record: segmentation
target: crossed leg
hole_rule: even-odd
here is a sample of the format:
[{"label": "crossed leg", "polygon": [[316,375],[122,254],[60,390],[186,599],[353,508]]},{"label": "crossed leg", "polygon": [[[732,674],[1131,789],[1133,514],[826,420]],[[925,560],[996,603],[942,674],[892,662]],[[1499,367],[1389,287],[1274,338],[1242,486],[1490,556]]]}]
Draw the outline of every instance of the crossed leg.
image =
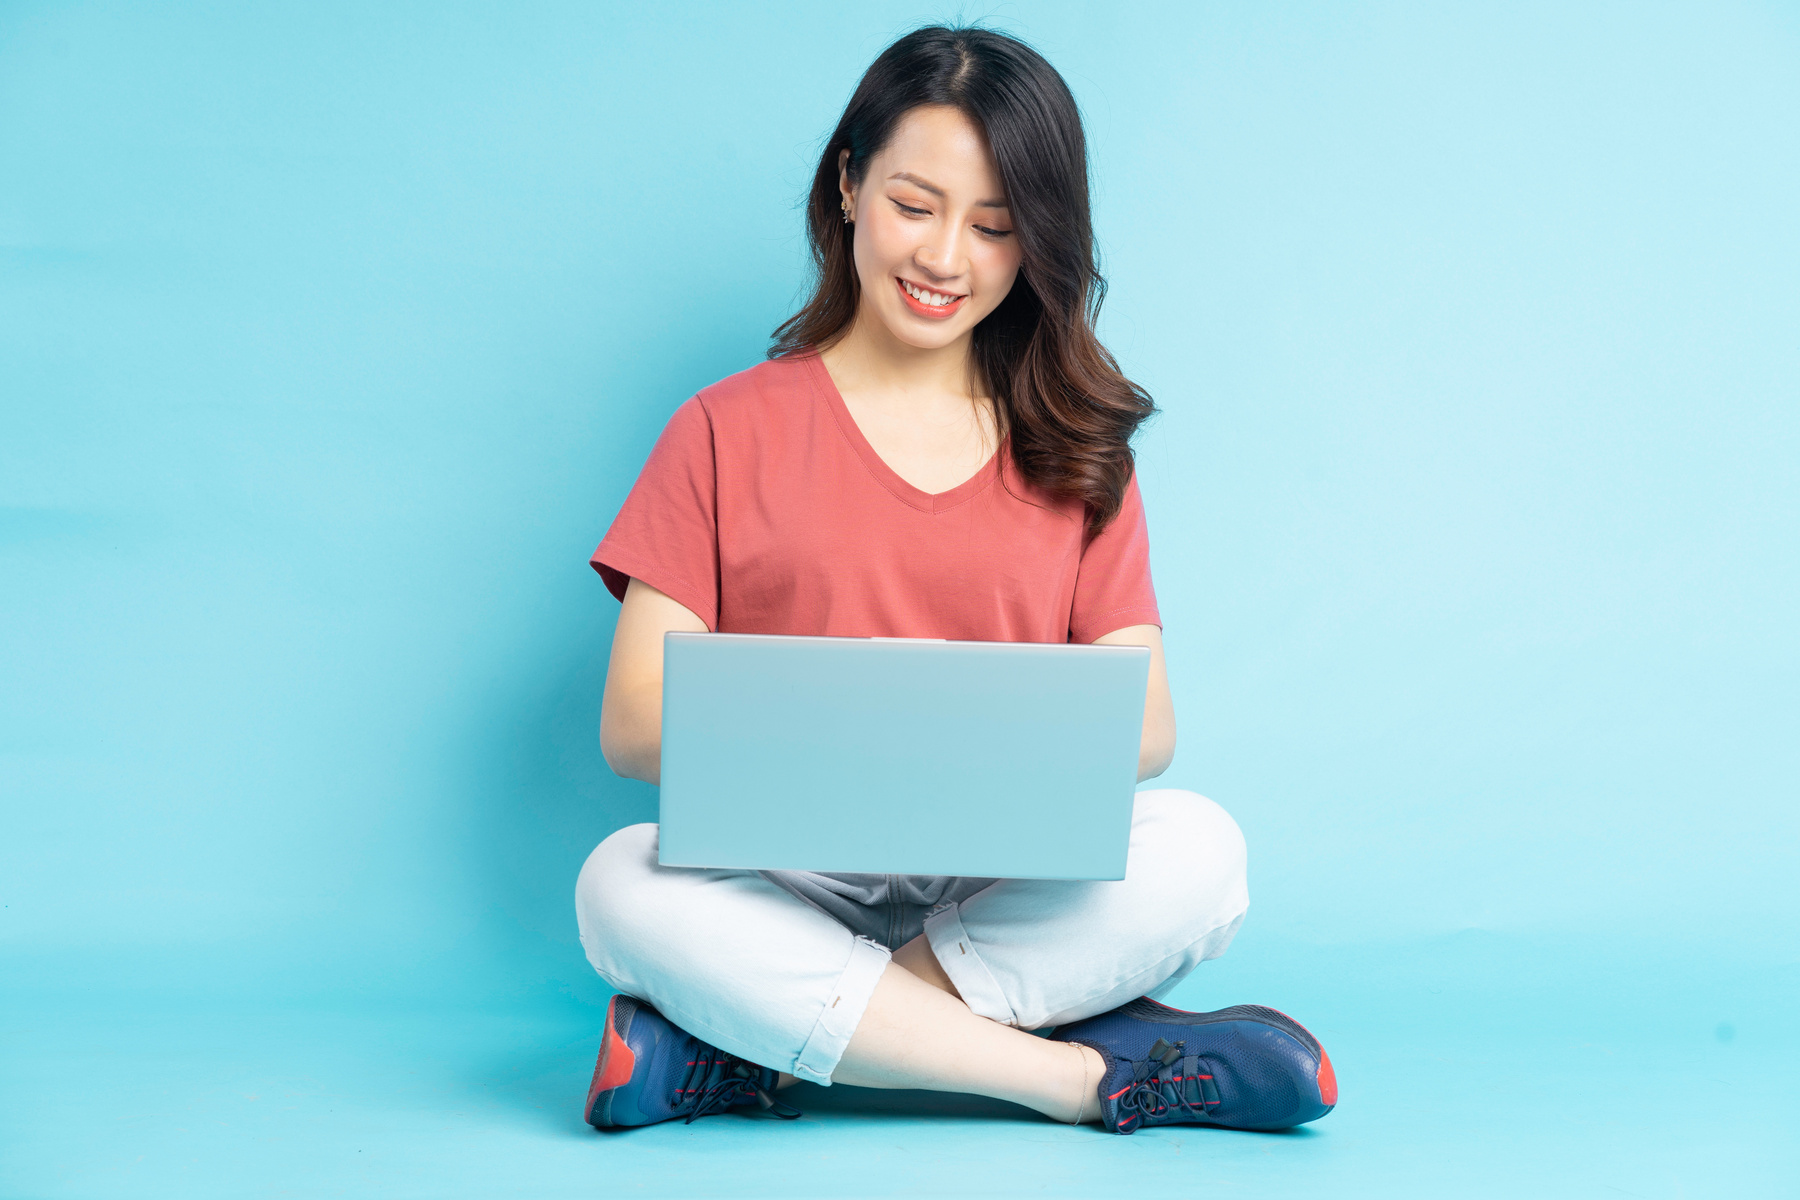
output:
[{"label": "crossed leg", "polygon": [[[577,893],[584,945],[597,970],[620,990],[648,999],[679,1025],[734,1054],[821,1082],[979,1094],[1020,1104],[1058,1121],[1097,1120],[1101,1058],[1093,1049],[1024,1032],[1077,1019],[1170,987],[1200,961],[1223,951],[1243,914],[1243,842],[1234,822],[1214,804],[1190,792],[1140,792],[1126,882],[1090,884],[1007,880],[961,903],[940,922],[890,954],[860,938],[753,873],[657,867],[654,826],[631,827],[610,839],[590,859]],[[941,963],[949,953],[960,988]]]},{"label": "crossed leg", "polygon": [[1099,1120],[1099,1106],[1094,1097],[1104,1066],[1098,1053],[1088,1046],[1047,1040],[974,1014],[963,1002],[922,935],[898,949],[869,999],[869,1003],[832,1076],[834,1082],[873,1088],[904,1088],[978,1094],[1023,1105],[1064,1123]]}]

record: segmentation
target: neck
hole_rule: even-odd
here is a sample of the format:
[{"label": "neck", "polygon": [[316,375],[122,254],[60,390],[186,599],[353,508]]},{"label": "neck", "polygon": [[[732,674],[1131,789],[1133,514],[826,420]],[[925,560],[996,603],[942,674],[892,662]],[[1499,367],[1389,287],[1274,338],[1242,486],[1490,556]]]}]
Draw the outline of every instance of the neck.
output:
[{"label": "neck", "polygon": [[841,390],[923,397],[962,396],[974,399],[982,392],[972,358],[972,334],[967,333],[946,346],[934,348],[914,347],[894,337],[884,322],[861,307],[848,333],[822,353]]}]

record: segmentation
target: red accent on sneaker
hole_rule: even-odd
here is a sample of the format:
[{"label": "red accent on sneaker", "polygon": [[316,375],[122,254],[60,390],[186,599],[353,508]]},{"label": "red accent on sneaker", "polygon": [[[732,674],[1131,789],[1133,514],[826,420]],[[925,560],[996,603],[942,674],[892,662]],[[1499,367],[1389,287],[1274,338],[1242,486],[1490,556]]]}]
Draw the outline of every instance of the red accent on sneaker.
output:
[{"label": "red accent on sneaker", "polygon": [[[1334,1069],[1324,1048],[1321,1043],[1320,1048],[1320,1064],[1316,1077],[1322,1103],[1329,1107],[1334,1107],[1337,1101],[1338,1088]],[[1294,1020],[1290,1015],[1287,1019]],[[1283,1012],[1282,1016],[1289,1016]]]},{"label": "red accent on sneaker", "polygon": [[1327,1054],[1321,1045],[1320,1056],[1320,1064],[1317,1079],[1322,1103],[1328,1106],[1336,1106],[1338,1090],[1334,1069]]},{"label": "red accent on sneaker", "polygon": [[609,1001],[602,1044],[587,1099],[587,1112],[591,1114],[600,1093],[623,1085],[629,1081],[635,1069],[635,1055],[614,1026],[614,1011],[619,999],[616,995]]}]

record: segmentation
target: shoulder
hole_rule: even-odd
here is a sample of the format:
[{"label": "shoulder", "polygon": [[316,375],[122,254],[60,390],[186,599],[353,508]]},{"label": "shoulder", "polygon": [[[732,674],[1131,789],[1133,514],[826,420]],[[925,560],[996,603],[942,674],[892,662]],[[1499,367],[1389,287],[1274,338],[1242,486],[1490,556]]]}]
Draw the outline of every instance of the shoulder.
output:
[{"label": "shoulder", "polygon": [[700,390],[693,399],[714,425],[748,423],[763,425],[802,412],[813,391],[816,355],[800,354],[764,361],[726,377]]},{"label": "shoulder", "polygon": [[765,361],[706,386],[678,406],[667,420],[657,444],[663,456],[686,460],[711,459],[716,465],[726,461],[742,464],[763,462],[782,446],[808,446],[807,423],[818,420],[817,386],[811,373],[817,366],[796,358]]}]

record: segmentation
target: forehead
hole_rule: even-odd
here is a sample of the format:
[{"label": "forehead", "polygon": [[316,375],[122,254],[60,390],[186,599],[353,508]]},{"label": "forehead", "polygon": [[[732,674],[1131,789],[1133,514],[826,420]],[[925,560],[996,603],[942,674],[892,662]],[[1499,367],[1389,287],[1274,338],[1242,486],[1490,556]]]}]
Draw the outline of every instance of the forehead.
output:
[{"label": "forehead", "polygon": [[998,170],[983,130],[964,113],[953,107],[933,105],[914,108],[902,117],[885,149],[870,163],[876,180],[884,183],[892,174],[904,172],[921,177],[949,192],[999,196],[1003,193]]}]

